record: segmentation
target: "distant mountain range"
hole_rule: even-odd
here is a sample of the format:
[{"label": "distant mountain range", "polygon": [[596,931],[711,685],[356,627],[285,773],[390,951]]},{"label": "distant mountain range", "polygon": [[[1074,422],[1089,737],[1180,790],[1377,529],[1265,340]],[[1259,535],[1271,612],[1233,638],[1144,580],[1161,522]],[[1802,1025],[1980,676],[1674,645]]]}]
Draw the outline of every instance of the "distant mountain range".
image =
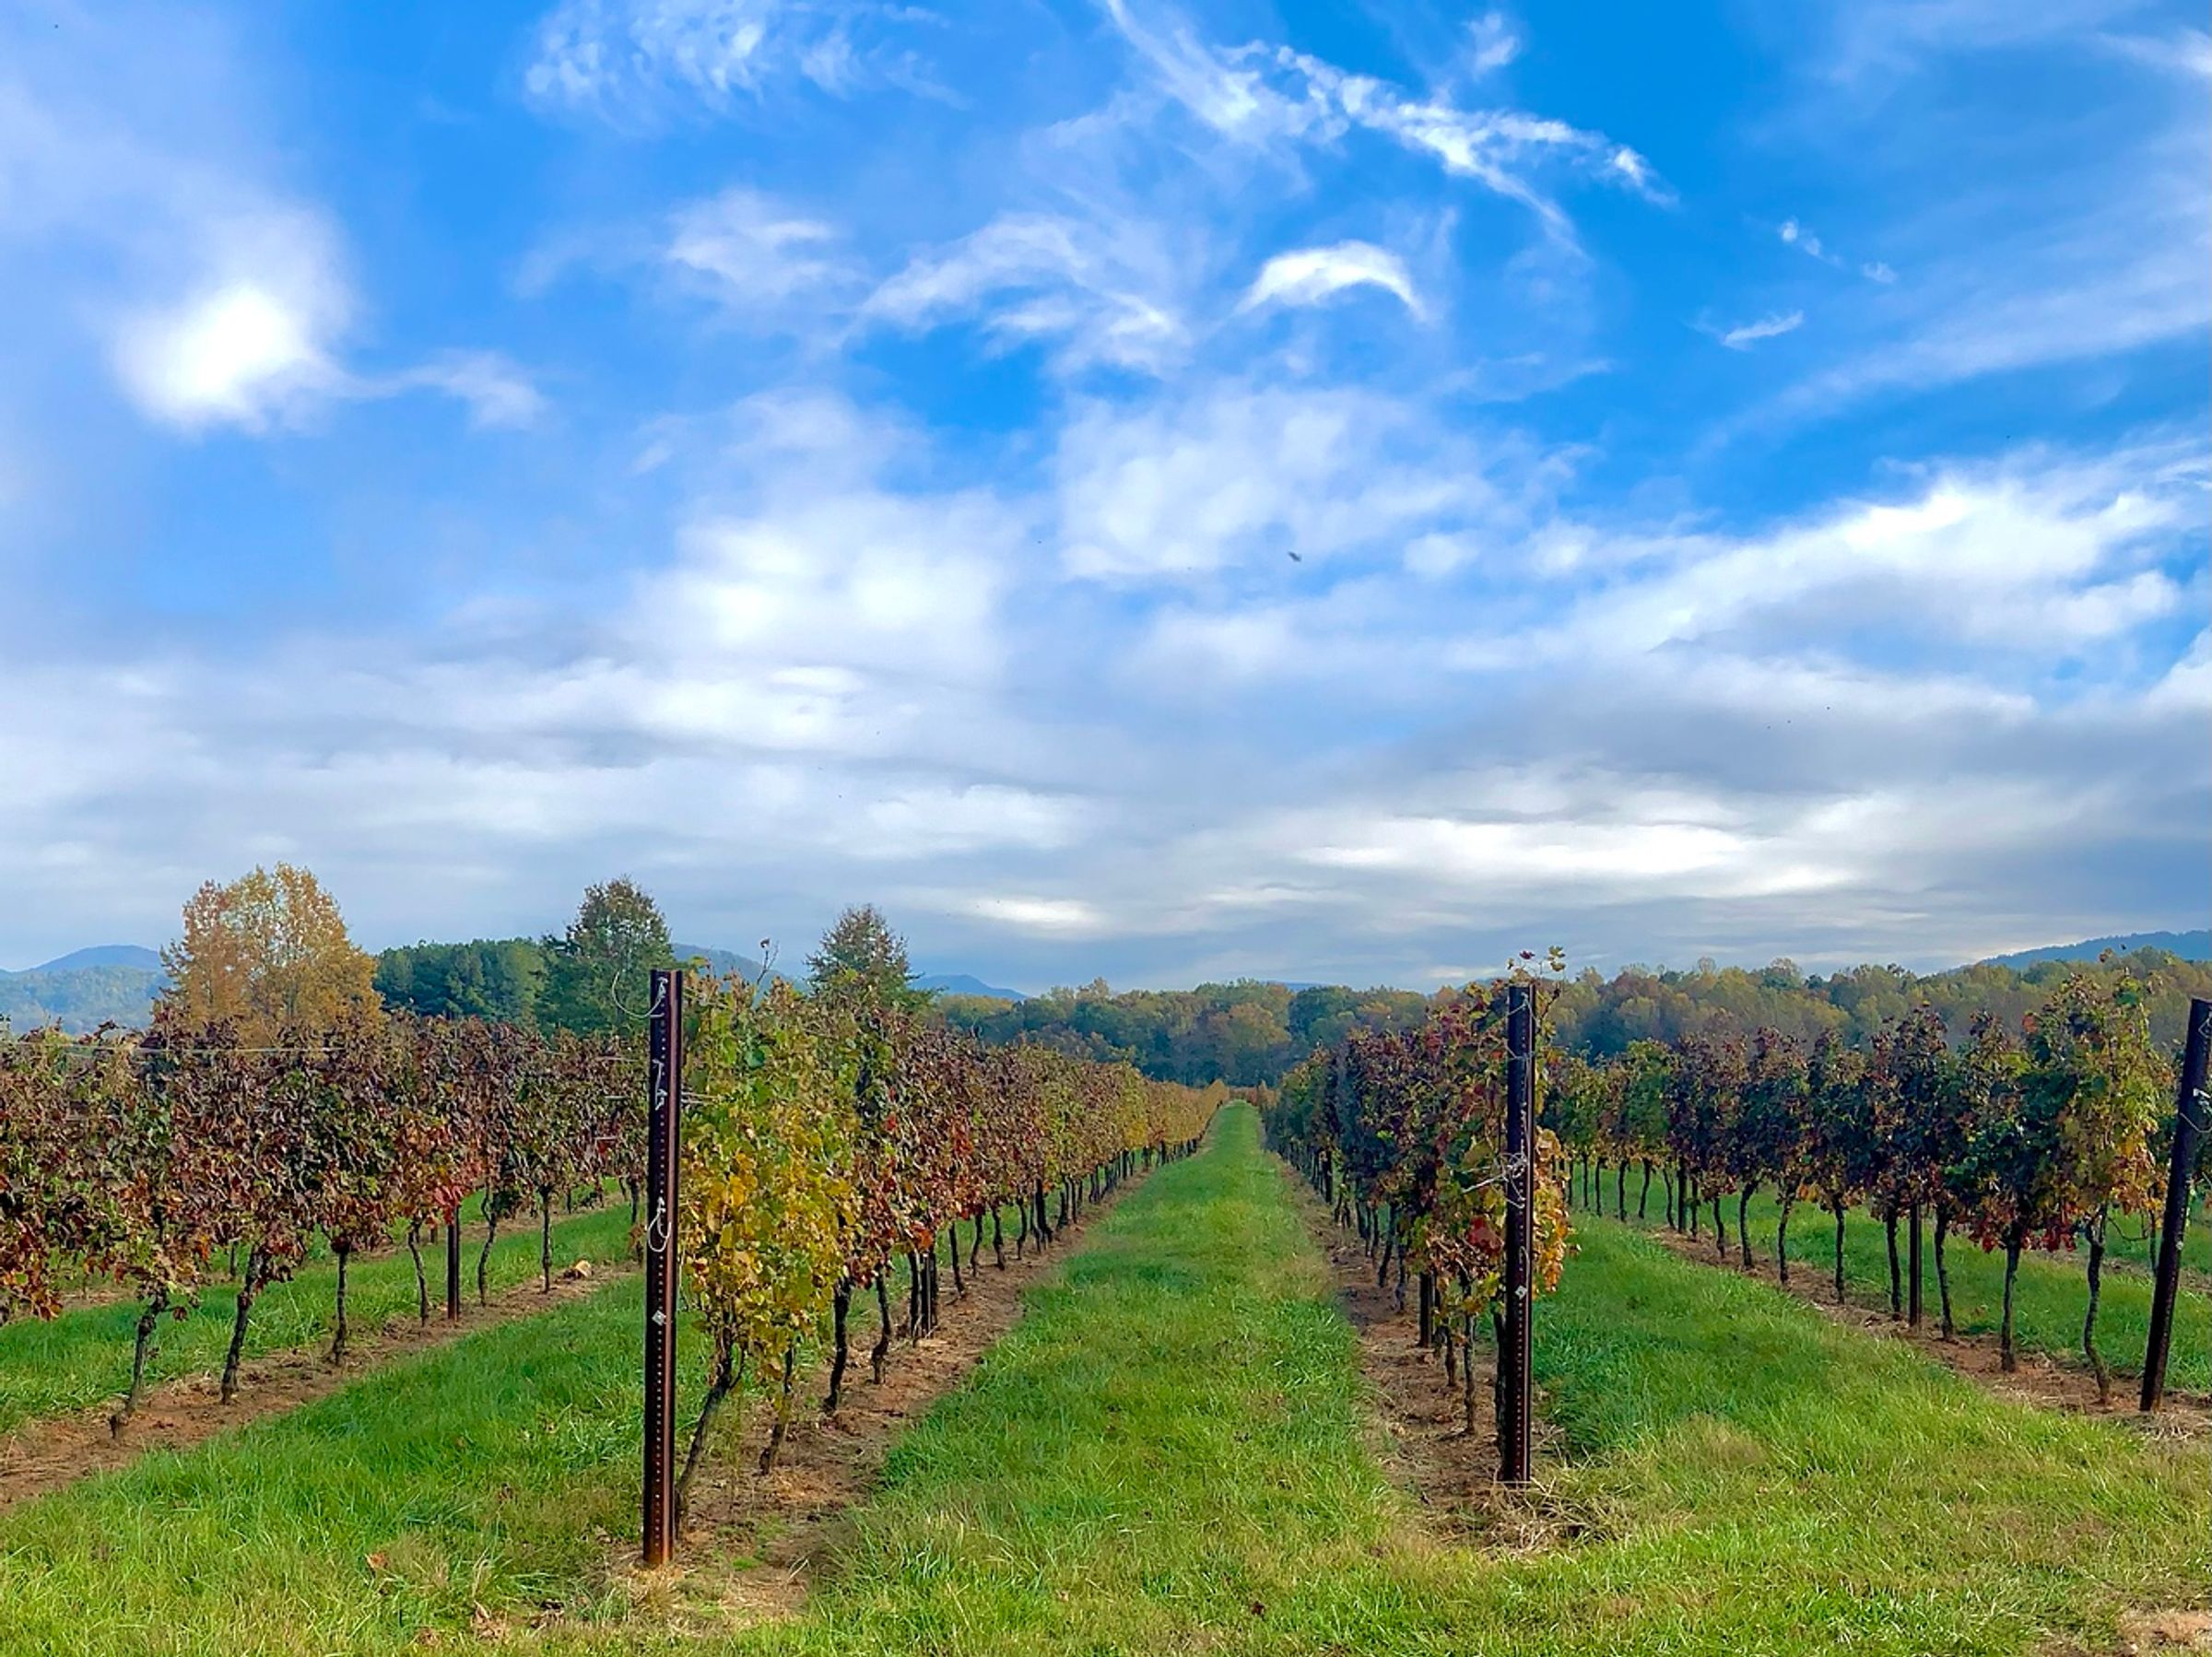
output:
[{"label": "distant mountain range", "polygon": [[[736,973],[750,981],[760,977],[765,969],[759,960],[735,951],[681,943],[671,946],[677,959],[702,958],[712,972],[724,977]],[[1021,992],[992,985],[969,974],[922,974],[911,979],[913,987],[944,994],[974,995],[1011,1001],[1027,999]]]},{"label": "distant mountain range", "polygon": [[28,970],[32,972],[47,973],[74,971],[90,968],[123,967],[159,972],[163,969],[159,951],[140,946],[124,944],[99,946],[77,949]]},{"label": "distant mountain range", "polygon": [[[719,977],[740,976],[748,981],[759,980],[768,970],[760,960],[734,951],[683,943],[671,945],[673,954],[679,963],[698,958],[704,961],[709,970]],[[775,977],[788,976],[778,972]]]},{"label": "distant mountain range", "polygon": [[78,949],[20,972],[0,971],[0,1017],[18,1031],[55,1023],[69,1033],[81,1033],[110,1022],[128,1027],[147,1023],[154,1000],[167,981],[158,951],[133,945],[108,945]]},{"label": "distant mountain range", "polygon": [[[0,1017],[19,1032],[53,1023],[73,1034],[110,1022],[127,1027],[145,1025],[166,979],[158,951],[136,945],[104,945],[77,949],[22,971],[0,970]],[[2052,961],[2093,960],[2108,949],[2124,955],[2143,949],[2159,949],[2189,960],[2212,960],[2212,929],[2112,935],[1996,956],[1983,963],[2019,970]],[[949,995],[973,995],[1015,1002],[1029,999],[1020,992],[985,982],[971,974],[917,974],[914,986]],[[674,946],[677,959],[703,958],[713,971],[754,980],[769,970],[759,959],[735,951],[679,943]]]},{"label": "distant mountain range", "polygon": [[2029,949],[1989,958],[1983,963],[2019,970],[2052,961],[2093,961],[2108,949],[2123,956],[2142,949],[2158,949],[2187,960],[2212,960],[2212,929],[2176,933],[2165,931],[2106,936],[2067,945]]},{"label": "distant mountain range", "polygon": [[929,974],[915,976],[912,981],[914,987],[945,994],[979,996],[1016,1002],[1029,999],[1022,992],[992,985],[968,974]]}]

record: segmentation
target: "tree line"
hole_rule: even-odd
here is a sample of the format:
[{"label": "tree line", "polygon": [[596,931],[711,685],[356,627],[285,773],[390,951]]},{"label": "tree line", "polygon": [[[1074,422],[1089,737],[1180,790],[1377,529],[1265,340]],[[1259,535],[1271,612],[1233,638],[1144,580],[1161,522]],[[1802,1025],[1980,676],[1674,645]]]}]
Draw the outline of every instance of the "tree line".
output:
[{"label": "tree line", "polygon": [[2102,1395],[2109,1396],[2110,1370],[2097,1343],[2097,1314],[2110,1225],[2120,1216],[2156,1224],[2165,1146],[2171,1134],[2177,1073],[2171,1047],[2153,1033],[2160,990],[2124,962],[2065,969],[2030,1012],[1981,1008],[1963,1018],[1929,1000],[1888,1016],[1861,1041],[1833,1024],[1812,1035],[1767,1024],[1747,1033],[1717,1019],[1664,1040],[1639,1037],[1615,1051],[1563,1057],[1554,1065],[1544,1116],[1576,1162],[1584,1200],[1604,1208],[1608,1170],[1614,1212],[1627,1218],[1629,1174],[1638,1172],[1637,1213],[1645,1214],[1655,1173],[1669,1223],[1695,1235],[1703,1214],[1722,1259],[1730,1250],[1724,1199],[1735,1199],[1736,1247],[1747,1269],[1753,1263],[1747,1216],[1754,1193],[1771,1189],[1779,1203],[1776,1273],[1788,1282],[1787,1230],[1795,1206],[1809,1200],[1834,1219],[1836,1296],[1842,1297],[1845,1214],[1865,1205],[1886,1225],[1892,1314],[1919,1322],[1923,1224],[1931,1217],[1942,1334],[1954,1335],[1947,1248],[1954,1234],[2005,1254],[2001,1364],[2015,1369],[2014,1287],[2023,1251],[2084,1246],[2087,1290],[2082,1345]]},{"label": "tree line", "polygon": [[[1418,1340],[1422,1347],[1442,1350],[1444,1383],[1460,1389],[1466,1430],[1474,1431],[1476,1402],[1473,1354],[1478,1322],[1501,1322],[1507,1190],[1504,1146],[1507,1076],[1506,991],[1514,982],[1531,982],[1539,1006],[1539,1029],[1559,985],[1523,966],[1502,979],[1442,996],[1412,1029],[1353,1028],[1290,1069],[1278,1090],[1261,1094],[1268,1144],[1306,1174],[1338,1223],[1353,1228],[1376,1267],[1378,1288],[1394,1280],[1395,1303],[1404,1310],[1408,1271],[1418,1285]],[[1570,1231],[1558,1138],[1544,1128],[1535,1146],[1534,1293],[1555,1289],[1569,1249]],[[1538,1087],[1541,1093],[1544,1041],[1538,1037]]]},{"label": "tree line", "polygon": [[[1559,1044],[1571,1051],[1617,1056],[1638,1040],[1670,1043],[1690,1035],[1772,1028],[1809,1046],[1826,1032],[1860,1044],[1916,1006],[1932,1005],[1961,1036],[1978,1012],[1992,1012],[2017,1024],[2073,971],[2131,972],[2146,983],[2151,1032],[2161,1044],[2179,1043],[2190,995],[2212,996],[2212,965],[2147,950],[2104,964],[2039,963],[2020,970],[1989,963],[1924,975],[1894,966],[1863,966],[1826,975],[1806,974],[1785,958],[1760,969],[1721,968],[1707,960],[1685,970],[1630,966],[1607,977],[1587,969],[1555,987],[1547,1014]],[[1179,991],[1113,991],[1100,980],[1015,1003],[965,994],[938,997],[936,1016],[991,1042],[1027,1041],[1100,1061],[1129,1063],[1156,1077],[1198,1083],[1218,1077],[1233,1086],[1275,1085],[1316,1048],[1336,1046],[1352,1029],[1409,1031],[1458,993],[1450,987],[1430,995],[1402,990],[1291,985],[1246,980]]]}]

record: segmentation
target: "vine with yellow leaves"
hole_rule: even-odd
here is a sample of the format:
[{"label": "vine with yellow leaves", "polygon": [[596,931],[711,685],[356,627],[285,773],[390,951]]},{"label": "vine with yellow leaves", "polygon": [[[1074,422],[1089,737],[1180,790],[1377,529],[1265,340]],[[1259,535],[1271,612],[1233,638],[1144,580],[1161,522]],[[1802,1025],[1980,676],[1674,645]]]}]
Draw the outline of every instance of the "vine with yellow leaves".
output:
[{"label": "vine with yellow leaves", "polygon": [[[771,1472],[789,1425],[800,1355],[808,1343],[826,1336],[830,1371],[825,1414],[839,1407],[850,1362],[849,1311],[856,1292],[872,1292],[880,1320],[870,1373],[879,1381],[895,1335],[918,1343],[940,1319],[939,1266],[949,1265],[956,1296],[966,1293],[961,1228],[966,1224],[966,1273],[977,1270],[988,1219],[995,1266],[1005,1268],[1005,1214],[1014,1212],[1016,1252],[1046,1244],[1084,1208],[1140,1172],[1194,1149],[1227,1091],[1150,1081],[1129,1066],[1099,1064],[1035,1048],[993,1049],[924,1020],[919,1008],[848,985],[848,993],[803,993],[785,984],[700,979],[690,991],[676,1238],[688,1302],[712,1346],[709,1381],[677,1488],[679,1518],[717,1421],[750,1370],[772,1389],[774,1416],[759,1469]],[[894,1320],[889,1281],[904,1263],[905,1316]]]}]

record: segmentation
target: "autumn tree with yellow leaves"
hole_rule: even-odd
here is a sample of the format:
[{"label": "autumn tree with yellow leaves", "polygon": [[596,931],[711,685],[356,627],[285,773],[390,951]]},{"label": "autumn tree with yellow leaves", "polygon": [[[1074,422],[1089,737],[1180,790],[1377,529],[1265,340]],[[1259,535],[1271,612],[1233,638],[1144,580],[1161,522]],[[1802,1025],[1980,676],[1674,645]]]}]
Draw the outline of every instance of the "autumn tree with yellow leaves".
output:
[{"label": "autumn tree with yellow leaves", "polygon": [[374,959],[353,944],[336,904],[310,870],[280,862],[272,871],[259,867],[227,884],[206,881],[183,907],[182,938],[161,955],[171,981],[163,998],[168,1017],[191,1026],[229,1025],[247,1045],[272,1045],[304,1035],[320,1035],[348,1020],[375,1017],[382,1006],[373,984]]}]

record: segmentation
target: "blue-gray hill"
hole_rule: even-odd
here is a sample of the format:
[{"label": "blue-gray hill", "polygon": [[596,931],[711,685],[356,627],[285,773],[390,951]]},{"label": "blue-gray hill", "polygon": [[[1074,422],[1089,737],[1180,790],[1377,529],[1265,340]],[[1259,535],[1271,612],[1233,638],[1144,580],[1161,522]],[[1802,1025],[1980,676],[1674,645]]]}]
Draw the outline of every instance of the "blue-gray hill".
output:
[{"label": "blue-gray hill", "polygon": [[1989,958],[1984,963],[2019,970],[2052,961],[2093,961],[2108,949],[2122,956],[2144,949],[2160,950],[2187,960],[2212,960],[2212,930],[2204,929],[2183,932],[2164,931],[2107,936],[2069,944],[2033,948]]}]

